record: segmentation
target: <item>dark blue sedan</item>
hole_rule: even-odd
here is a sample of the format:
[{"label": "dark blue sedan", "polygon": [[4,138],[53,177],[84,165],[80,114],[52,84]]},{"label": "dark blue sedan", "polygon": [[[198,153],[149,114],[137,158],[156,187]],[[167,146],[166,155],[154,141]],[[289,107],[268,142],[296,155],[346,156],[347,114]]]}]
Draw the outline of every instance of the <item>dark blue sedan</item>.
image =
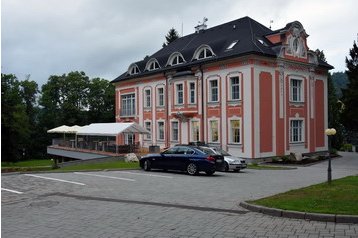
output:
[{"label": "dark blue sedan", "polygon": [[189,146],[177,146],[170,148],[159,154],[151,154],[144,156],[140,160],[140,167],[146,171],[153,169],[174,170],[186,171],[190,175],[195,175],[202,171],[209,175],[214,174],[216,170],[221,171],[224,165],[224,160],[223,156],[212,153],[203,149],[199,147]]}]

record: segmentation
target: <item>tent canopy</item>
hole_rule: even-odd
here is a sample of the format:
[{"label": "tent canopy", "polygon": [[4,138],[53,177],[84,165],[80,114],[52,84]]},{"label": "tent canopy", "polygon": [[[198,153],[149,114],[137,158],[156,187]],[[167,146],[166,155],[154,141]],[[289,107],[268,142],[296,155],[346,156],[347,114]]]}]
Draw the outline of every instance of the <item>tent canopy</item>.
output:
[{"label": "tent canopy", "polygon": [[87,126],[84,126],[78,130],[77,135],[85,135],[104,136],[116,136],[121,133],[135,133],[146,134],[150,134],[146,129],[136,123],[93,123]]},{"label": "tent canopy", "polygon": [[47,133],[63,133],[74,134],[78,132],[78,130],[82,127],[75,125],[76,126],[71,126],[64,125],[48,130]]}]

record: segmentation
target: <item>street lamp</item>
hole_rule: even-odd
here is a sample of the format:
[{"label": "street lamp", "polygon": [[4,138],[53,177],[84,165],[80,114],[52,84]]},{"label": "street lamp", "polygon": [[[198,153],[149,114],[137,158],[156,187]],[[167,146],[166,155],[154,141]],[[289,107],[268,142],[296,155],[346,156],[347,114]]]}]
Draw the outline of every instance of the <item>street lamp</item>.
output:
[{"label": "street lamp", "polygon": [[328,143],[329,141],[328,148],[328,183],[331,183],[332,177],[331,160],[330,152],[331,146],[331,136],[335,135],[336,134],[336,130],[333,128],[329,129],[329,128],[325,130],[325,133],[328,137]]}]

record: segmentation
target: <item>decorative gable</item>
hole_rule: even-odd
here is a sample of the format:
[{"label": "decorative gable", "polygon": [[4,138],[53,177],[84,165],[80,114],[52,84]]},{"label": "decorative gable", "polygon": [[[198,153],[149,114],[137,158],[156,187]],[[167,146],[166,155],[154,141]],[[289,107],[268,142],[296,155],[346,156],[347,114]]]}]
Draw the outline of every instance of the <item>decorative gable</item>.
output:
[{"label": "decorative gable", "polygon": [[308,48],[306,44],[306,39],[308,35],[306,33],[303,27],[298,21],[292,23],[286,35],[285,50],[285,54],[296,58],[300,58],[307,59],[307,52]]}]

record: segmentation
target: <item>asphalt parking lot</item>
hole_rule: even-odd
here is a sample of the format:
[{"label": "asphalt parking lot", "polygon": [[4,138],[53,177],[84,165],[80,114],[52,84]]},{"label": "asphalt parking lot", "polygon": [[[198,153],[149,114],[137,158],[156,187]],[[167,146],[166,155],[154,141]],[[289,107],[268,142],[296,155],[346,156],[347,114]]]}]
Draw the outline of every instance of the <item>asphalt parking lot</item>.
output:
[{"label": "asphalt parking lot", "polygon": [[[239,201],[255,199],[325,181],[327,176],[327,163],[323,162],[309,167],[300,167],[294,170],[244,170],[239,173],[217,173],[213,176],[189,176],[183,173],[154,171],[146,172],[137,170],[58,173],[46,173],[2,175],[1,185],[2,189],[2,237],[358,237],[358,225],[319,222],[273,217],[248,211],[238,206]],[[345,153],[343,158],[333,160],[333,179],[358,174],[358,154]]]}]

